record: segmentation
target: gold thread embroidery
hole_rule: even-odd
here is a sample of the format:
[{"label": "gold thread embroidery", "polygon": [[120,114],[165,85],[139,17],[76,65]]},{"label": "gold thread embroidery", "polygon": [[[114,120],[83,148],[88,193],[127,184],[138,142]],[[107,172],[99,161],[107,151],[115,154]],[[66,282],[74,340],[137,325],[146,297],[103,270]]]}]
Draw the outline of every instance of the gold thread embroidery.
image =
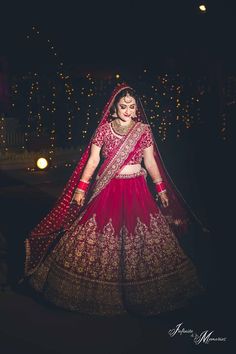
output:
[{"label": "gold thread embroidery", "polygon": [[[111,315],[125,313],[126,307],[136,309],[146,314],[156,313],[183,305],[187,299],[197,293],[201,293],[203,289],[198,280],[195,268],[190,260],[183,252],[162,214],[150,215],[150,222],[148,226],[138,218],[133,233],[130,233],[125,224],[117,234],[111,218],[101,231],[98,227],[95,214],[83,224],[76,222],[61,239],[53,251],[31,277],[30,282],[35,289],[44,293],[45,298],[62,307],[88,313]],[[125,292],[125,304],[122,292]]]}]

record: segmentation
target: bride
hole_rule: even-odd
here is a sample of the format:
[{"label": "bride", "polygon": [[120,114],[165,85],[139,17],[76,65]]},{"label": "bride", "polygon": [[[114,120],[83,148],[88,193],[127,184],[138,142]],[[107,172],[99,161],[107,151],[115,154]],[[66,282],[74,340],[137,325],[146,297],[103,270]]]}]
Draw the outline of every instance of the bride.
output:
[{"label": "bride", "polygon": [[[32,231],[25,242],[26,246],[25,276],[31,286],[48,301],[62,308],[83,313],[109,316],[124,314],[130,312],[149,316],[181,307],[186,306],[192,297],[203,293],[204,289],[199,280],[195,266],[180,246],[177,237],[187,233],[189,225],[194,221],[193,214],[168,174],[157,147],[140,100],[134,90],[124,83],[116,87],[102,114],[102,118],[87,148],[53,209]],[[155,200],[147,185],[147,173],[153,181],[159,202]]]}]

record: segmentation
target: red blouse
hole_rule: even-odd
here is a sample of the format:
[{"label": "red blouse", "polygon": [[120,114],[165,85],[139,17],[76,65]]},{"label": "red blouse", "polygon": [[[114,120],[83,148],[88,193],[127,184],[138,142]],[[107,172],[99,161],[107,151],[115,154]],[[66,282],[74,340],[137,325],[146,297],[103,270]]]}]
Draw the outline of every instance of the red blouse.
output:
[{"label": "red blouse", "polygon": [[[120,138],[115,135],[112,130],[111,123],[106,123],[97,129],[93,138],[92,143],[102,148],[101,152],[103,157],[107,158],[112,151],[115,146],[119,145],[121,139],[124,139],[125,137]],[[150,129],[149,125],[146,125],[146,128],[140,139],[139,143],[136,149],[135,153],[132,158],[128,164],[130,165],[135,164],[141,164],[143,156],[143,150],[153,145],[153,141],[151,129]]]}]

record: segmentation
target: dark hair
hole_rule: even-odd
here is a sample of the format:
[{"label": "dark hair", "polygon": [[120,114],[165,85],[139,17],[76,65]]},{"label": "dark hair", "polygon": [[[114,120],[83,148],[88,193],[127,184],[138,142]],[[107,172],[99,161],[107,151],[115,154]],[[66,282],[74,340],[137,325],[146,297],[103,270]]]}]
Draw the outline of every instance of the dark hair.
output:
[{"label": "dark hair", "polygon": [[119,92],[115,98],[113,103],[110,109],[110,113],[111,115],[115,113],[118,103],[120,100],[120,99],[124,97],[128,94],[135,99],[137,106],[138,104],[138,97],[135,91],[131,88],[126,88]]}]

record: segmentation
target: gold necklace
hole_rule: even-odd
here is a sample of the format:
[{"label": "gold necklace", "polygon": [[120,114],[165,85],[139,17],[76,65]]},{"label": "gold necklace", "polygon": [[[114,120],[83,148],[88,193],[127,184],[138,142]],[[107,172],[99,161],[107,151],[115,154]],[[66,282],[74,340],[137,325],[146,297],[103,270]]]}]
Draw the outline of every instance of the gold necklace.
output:
[{"label": "gold necklace", "polygon": [[131,120],[131,121],[128,125],[124,126],[121,125],[117,119],[113,120],[111,124],[112,124],[112,127],[115,133],[122,136],[126,135],[133,126],[134,126],[135,122],[136,121]]}]

